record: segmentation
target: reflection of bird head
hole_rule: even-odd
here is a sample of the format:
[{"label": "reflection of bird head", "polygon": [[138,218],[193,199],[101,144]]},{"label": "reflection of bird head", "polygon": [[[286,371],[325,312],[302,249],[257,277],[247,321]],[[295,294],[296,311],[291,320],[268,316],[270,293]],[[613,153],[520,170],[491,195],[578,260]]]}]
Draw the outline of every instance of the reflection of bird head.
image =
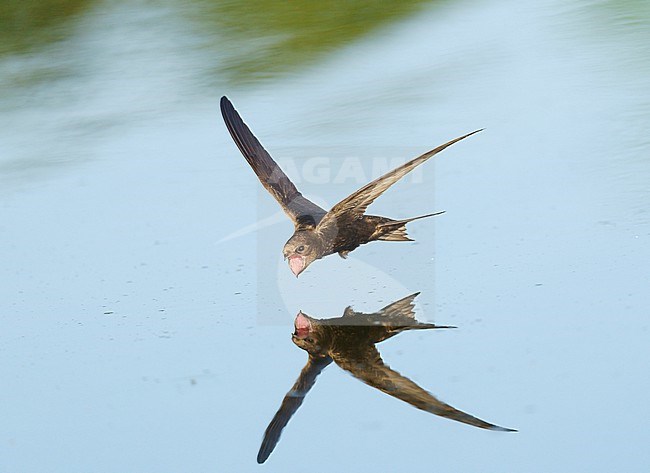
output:
[{"label": "reflection of bird head", "polygon": [[313,355],[323,354],[323,348],[320,338],[318,323],[316,320],[301,312],[299,312],[296,317],[294,323],[294,332],[292,335],[292,340],[297,346]]},{"label": "reflection of bird head", "polygon": [[320,257],[319,253],[320,243],[316,234],[309,231],[301,231],[295,233],[286,243],[283,249],[284,258],[288,260],[290,269],[296,277],[310,265],[314,261]]}]

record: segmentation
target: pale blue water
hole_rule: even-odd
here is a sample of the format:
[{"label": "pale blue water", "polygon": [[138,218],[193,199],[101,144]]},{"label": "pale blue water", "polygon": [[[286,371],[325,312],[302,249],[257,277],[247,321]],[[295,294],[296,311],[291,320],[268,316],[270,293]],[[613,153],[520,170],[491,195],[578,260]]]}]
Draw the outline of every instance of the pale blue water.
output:
[{"label": "pale blue water", "polygon": [[[0,58],[0,393],[0,472],[271,471],[646,471],[650,465],[647,391],[650,235],[649,76],[650,13],[641,2],[546,2],[515,6],[510,2],[488,1],[425,6],[282,73],[274,69],[239,82],[228,63],[252,45],[194,23],[201,4],[97,3],[66,23],[66,39]],[[293,229],[284,217],[257,231],[236,233],[278,212],[233,144],[219,115],[218,99],[227,94],[252,129],[309,198],[330,206],[369,180],[390,160],[403,161],[467,131],[485,127],[486,131],[452,147],[386,193],[371,208],[372,213],[401,218],[445,209],[447,214],[408,226],[417,243],[375,243],[356,250],[346,262],[333,255],[316,263],[296,281],[282,260],[281,248]],[[307,357],[291,343],[292,320],[299,309],[317,317],[340,316],[347,305],[370,312],[418,290],[419,318],[460,327],[453,331],[404,334],[379,346],[384,361],[452,405],[491,422],[519,429],[518,433],[487,432],[426,414],[365,386],[335,367],[326,369],[264,467],[254,463],[263,432]]]}]

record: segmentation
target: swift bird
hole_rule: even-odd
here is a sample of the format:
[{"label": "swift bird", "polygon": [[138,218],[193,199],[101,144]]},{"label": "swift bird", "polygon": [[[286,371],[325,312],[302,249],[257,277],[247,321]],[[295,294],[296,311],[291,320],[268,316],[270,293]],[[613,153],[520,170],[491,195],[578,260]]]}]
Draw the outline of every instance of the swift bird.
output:
[{"label": "swift bird", "polygon": [[266,189],[278,202],[284,211],[294,223],[295,229],[294,233],[284,246],[283,253],[289,264],[290,269],[296,277],[316,260],[328,255],[337,253],[344,258],[359,246],[375,240],[396,241],[412,241],[406,234],[406,224],[411,221],[440,214],[440,212],[399,220],[365,214],[367,207],[385,191],[413,169],[449,146],[482,130],[477,130],[452,140],[392,170],[361,188],[335,205],[329,212],[304,197],[263,147],[244,122],[225,95],[221,100],[221,111],[226,125],[234,141]]},{"label": "swift bird", "polygon": [[346,308],[342,317],[327,319],[315,319],[301,312],[296,316],[292,341],[299,347],[308,352],[308,360],[295,383],[283,399],[281,406],[267,428],[257,458],[258,464],[266,461],[278,442],[282,431],[301,404],[322,370],[333,361],[341,368],[366,384],[400,400],[404,401],[421,410],[484,429],[510,432],[515,430],[494,425],[463,412],[441,401],[404,376],[388,367],[381,358],[375,344],[407,330],[450,328],[454,327],[417,322],[413,309],[413,302],[418,292],[385,307],[375,314],[356,313],[351,307]]}]

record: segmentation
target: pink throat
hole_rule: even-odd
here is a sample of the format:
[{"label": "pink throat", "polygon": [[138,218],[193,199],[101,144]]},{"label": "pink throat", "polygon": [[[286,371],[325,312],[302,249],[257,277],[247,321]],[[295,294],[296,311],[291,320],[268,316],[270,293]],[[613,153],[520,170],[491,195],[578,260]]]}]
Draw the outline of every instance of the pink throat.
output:
[{"label": "pink throat", "polygon": [[298,276],[303,270],[305,266],[304,257],[297,255],[293,255],[289,257],[289,265],[291,270],[294,275]]},{"label": "pink throat", "polygon": [[295,335],[299,338],[305,338],[308,336],[311,329],[311,324],[307,317],[300,311],[296,317],[294,324],[295,330]]}]

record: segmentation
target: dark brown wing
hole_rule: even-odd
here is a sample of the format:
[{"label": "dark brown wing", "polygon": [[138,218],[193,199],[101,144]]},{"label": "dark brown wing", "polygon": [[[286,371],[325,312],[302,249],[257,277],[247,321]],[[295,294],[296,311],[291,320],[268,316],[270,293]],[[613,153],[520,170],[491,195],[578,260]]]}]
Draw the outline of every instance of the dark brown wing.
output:
[{"label": "dark brown wing", "polygon": [[394,397],[406,402],[419,409],[444,417],[481,428],[500,431],[514,431],[484,421],[454,408],[438,399],[407,378],[385,365],[382,360],[379,353],[375,347],[371,345],[364,347],[359,347],[343,353],[331,354],[336,364],[366,384]]},{"label": "dark brown wing", "polygon": [[299,377],[290,390],[283,399],[281,406],[270,423],[265,432],[263,441],[260,447],[257,457],[257,462],[261,464],[268,458],[279,441],[282,431],[302,403],[304,398],[315,382],[317,377],[325,367],[331,363],[332,359],[328,357],[314,357],[310,355],[307,363],[301,372]]},{"label": "dark brown wing", "polygon": [[482,130],[477,130],[452,140],[400,166],[369,183],[358,190],[335,205],[318,224],[317,231],[327,231],[329,226],[336,226],[338,220],[347,220],[343,217],[352,217],[357,218],[364,214],[368,206],[385,191],[416,167],[446,148]]},{"label": "dark brown wing", "polygon": [[302,196],[295,186],[263,147],[243,121],[229,100],[225,96],[221,98],[221,111],[226,125],[233,139],[245,158],[256,174],[264,187],[278,202],[286,213],[293,221],[296,228],[314,227],[322,218],[326,214],[325,210]]}]

